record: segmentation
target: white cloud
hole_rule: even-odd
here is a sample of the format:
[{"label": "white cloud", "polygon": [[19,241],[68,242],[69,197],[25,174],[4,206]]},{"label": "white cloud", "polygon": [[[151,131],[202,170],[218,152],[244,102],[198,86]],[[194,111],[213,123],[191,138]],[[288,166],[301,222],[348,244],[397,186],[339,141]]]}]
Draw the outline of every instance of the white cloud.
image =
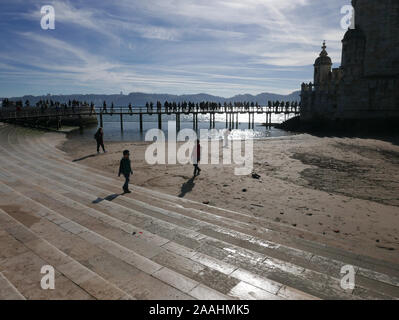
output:
[{"label": "white cloud", "polygon": [[[111,4],[102,2],[52,0],[56,13],[56,26],[61,24],[66,33],[21,32],[17,34],[22,40],[17,44],[25,50],[15,50],[14,54],[8,54],[8,60],[14,62],[23,61],[36,74],[41,72],[55,81],[72,81],[82,86],[96,86],[105,89],[118,87],[124,91],[136,91],[140,88],[155,92],[168,91],[172,93],[184,90],[191,92],[207,91],[212,93],[225,92],[235,93],[272,91],[281,92],[293,91],[299,88],[299,84],[312,74],[312,65],[319,53],[322,41],[326,39],[329,53],[335,63],[340,63],[341,41],[344,31],[340,29],[338,2],[346,2],[350,0],[283,0],[119,0]],[[39,8],[22,16],[40,20]],[[18,66],[21,71],[26,66]],[[16,72],[20,79],[23,75]],[[93,35],[86,41],[87,35]],[[82,29],[82,34],[77,30]]]}]

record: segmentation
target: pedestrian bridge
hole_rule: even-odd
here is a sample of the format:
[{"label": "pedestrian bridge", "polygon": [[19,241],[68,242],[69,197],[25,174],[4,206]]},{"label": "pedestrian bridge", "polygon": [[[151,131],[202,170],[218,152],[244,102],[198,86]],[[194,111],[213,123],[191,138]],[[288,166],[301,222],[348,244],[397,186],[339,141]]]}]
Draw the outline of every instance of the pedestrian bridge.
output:
[{"label": "pedestrian bridge", "polygon": [[5,109],[0,108],[0,121],[8,122],[23,123],[27,121],[31,123],[40,120],[46,119],[49,121],[53,119],[57,120],[57,128],[61,128],[63,119],[73,117],[77,118],[78,123],[85,117],[99,116],[100,126],[103,127],[103,115],[119,116],[122,131],[123,129],[123,116],[139,116],[140,131],[143,132],[143,116],[155,116],[158,120],[158,128],[162,130],[162,116],[167,115],[175,115],[177,130],[180,130],[181,116],[188,115],[192,117],[193,127],[194,131],[198,129],[198,115],[209,115],[210,129],[215,128],[215,120],[216,114],[220,114],[225,115],[226,127],[231,129],[238,128],[238,115],[243,114],[248,114],[248,123],[249,129],[254,128],[255,114],[265,115],[265,126],[272,126],[272,114],[284,115],[286,120],[292,116],[300,115],[300,105],[295,103],[289,104],[278,104],[274,103],[267,107],[257,106],[216,106],[175,107],[149,107],[143,108],[123,107],[113,108],[88,106],[42,107],[9,108]]}]

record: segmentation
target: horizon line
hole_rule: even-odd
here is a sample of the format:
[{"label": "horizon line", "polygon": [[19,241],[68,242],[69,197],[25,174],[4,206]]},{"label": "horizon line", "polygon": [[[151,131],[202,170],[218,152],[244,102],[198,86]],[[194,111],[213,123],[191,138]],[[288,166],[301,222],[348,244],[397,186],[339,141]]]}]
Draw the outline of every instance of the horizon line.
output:
[{"label": "horizon line", "polygon": [[160,93],[135,92],[131,92],[126,94],[122,93],[105,94],[97,93],[83,93],[61,94],[53,94],[49,93],[40,95],[26,94],[19,96],[15,96],[1,97],[1,99],[14,99],[21,98],[29,96],[34,97],[59,96],[85,96],[92,95],[115,96],[128,96],[133,94],[154,95],[164,95],[175,96],[179,97],[186,96],[207,95],[219,98],[229,99],[233,98],[237,96],[248,95],[255,97],[263,94],[267,94],[283,96],[288,96],[292,94],[301,91],[299,90],[295,90],[290,93],[286,94],[275,93],[271,92],[261,92],[257,94],[244,93],[240,94],[236,94],[230,97],[226,97],[202,92],[203,93],[191,93],[193,94],[188,93],[182,94]]}]

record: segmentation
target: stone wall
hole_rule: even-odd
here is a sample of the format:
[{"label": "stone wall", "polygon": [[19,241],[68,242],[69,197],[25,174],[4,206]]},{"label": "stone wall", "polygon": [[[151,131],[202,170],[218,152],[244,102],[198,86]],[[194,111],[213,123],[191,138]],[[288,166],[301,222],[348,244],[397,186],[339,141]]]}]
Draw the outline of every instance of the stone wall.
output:
[{"label": "stone wall", "polygon": [[399,44],[399,0],[358,0],[354,2],[356,18],[355,17],[356,26],[360,27],[367,37],[364,65],[364,76],[369,77],[399,75],[399,56],[398,52]]}]

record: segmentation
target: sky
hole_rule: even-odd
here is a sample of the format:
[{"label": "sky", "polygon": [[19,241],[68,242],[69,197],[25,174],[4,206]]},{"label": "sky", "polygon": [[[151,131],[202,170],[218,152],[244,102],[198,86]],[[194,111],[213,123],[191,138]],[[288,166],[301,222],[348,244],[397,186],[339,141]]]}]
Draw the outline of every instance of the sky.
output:
[{"label": "sky", "polygon": [[[336,68],[341,63],[341,40],[345,32],[341,26],[341,6],[350,4],[350,0],[120,0],[116,1],[92,0],[0,0],[0,97],[51,94],[109,94],[137,92],[179,94],[205,93],[227,97],[243,93],[258,94],[264,92],[287,94],[299,89],[302,82],[313,81],[313,64],[321,50],[323,40],[327,41],[327,50]],[[41,26],[41,8],[45,5],[53,5],[55,13],[55,29],[43,30]]]}]

